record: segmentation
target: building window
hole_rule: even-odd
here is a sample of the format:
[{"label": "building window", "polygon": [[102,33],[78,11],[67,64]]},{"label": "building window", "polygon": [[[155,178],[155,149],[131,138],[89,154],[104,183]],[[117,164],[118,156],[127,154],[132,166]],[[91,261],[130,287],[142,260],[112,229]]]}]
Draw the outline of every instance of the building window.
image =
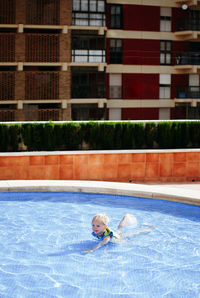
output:
[{"label": "building window", "polygon": [[171,15],[172,13],[171,8],[161,7],[160,12],[160,31],[165,32],[171,32]]},{"label": "building window", "polygon": [[114,99],[118,99],[122,98],[122,75],[120,74],[110,74],[110,82],[109,86],[110,84],[109,91],[109,98]]},{"label": "building window", "polygon": [[121,29],[122,27],[122,6],[120,5],[111,5],[110,8],[110,28],[115,29]]},{"label": "building window", "polygon": [[170,41],[160,41],[160,64],[165,65],[170,65],[171,63],[171,58],[172,42]]},{"label": "building window", "polygon": [[82,26],[105,26],[105,0],[73,0],[72,25]]},{"label": "building window", "polygon": [[123,51],[122,52],[123,46],[122,39],[110,39],[110,64],[120,64],[122,63]]},{"label": "building window", "polygon": [[159,81],[159,98],[162,99],[167,99],[171,98],[171,75],[165,74],[160,74]]}]

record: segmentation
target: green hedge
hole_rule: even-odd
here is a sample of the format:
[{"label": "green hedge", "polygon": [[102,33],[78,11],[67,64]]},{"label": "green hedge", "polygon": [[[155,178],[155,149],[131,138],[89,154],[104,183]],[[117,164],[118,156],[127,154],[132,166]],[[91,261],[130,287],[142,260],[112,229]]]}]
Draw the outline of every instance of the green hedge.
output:
[{"label": "green hedge", "polygon": [[106,150],[129,149],[140,149],[195,148],[200,148],[200,121],[176,121],[144,122],[103,122],[75,122],[55,123],[51,122],[43,123],[0,124],[0,152],[32,151],[52,151],[75,150],[89,149],[94,150]]}]

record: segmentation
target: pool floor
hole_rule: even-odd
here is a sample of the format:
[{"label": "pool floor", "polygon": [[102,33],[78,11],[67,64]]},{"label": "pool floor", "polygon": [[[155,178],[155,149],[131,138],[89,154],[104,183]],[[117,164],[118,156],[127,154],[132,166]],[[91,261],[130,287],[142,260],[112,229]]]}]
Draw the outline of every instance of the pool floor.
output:
[{"label": "pool floor", "polygon": [[[200,298],[200,207],[178,203],[124,196],[81,193],[53,192],[1,192],[0,197],[0,226],[1,230],[0,239],[0,298],[21,297],[41,297],[45,298],[66,297],[140,297],[144,298],[161,297],[183,297]],[[84,254],[83,251],[92,247],[98,242],[91,236],[91,220],[94,214],[105,212],[111,219],[109,227],[114,230],[125,213],[132,213],[138,220],[138,228],[123,231],[128,235],[135,233],[145,226],[156,226],[149,232],[129,237],[121,244],[115,244],[111,243],[89,254]]]}]

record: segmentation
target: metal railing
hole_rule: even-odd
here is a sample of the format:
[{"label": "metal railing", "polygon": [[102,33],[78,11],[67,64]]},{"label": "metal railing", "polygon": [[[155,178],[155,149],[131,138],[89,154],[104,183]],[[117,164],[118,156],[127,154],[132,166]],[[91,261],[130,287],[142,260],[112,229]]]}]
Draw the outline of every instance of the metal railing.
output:
[{"label": "metal railing", "polygon": [[175,57],[175,64],[178,65],[200,65],[200,52],[183,52],[181,53],[177,53]]},{"label": "metal railing", "polygon": [[15,98],[15,72],[0,72],[0,100],[14,100]]},{"label": "metal railing", "polygon": [[26,23],[29,24],[35,24],[44,25],[42,24],[49,25],[58,25],[59,23],[60,1],[56,0],[46,1],[48,0],[42,0],[44,1],[38,0],[27,0],[26,7]]},{"label": "metal railing", "polygon": [[26,62],[59,62],[59,34],[26,34],[25,52],[25,56]]},{"label": "metal railing", "polygon": [[176,27],[176,31],[183,31],[187,30],[196,31],[200,31],[200,19],[194,18],[180,18],[182,19],[178,19],[177,22]]},{"label": "metal railing", "polygon": [[15,34],[11,33],[7,34],[8,33],[1,33],[0,36],[0,62],[14,62],[15,60]]},{"label": "metal railing", "polygon": [[29,100],[30,99],[59,99],[59,72],[26,72],[25,77],[25,98]]},{"label": "metal railing", "polygon": [[176,89],[176,97],[179,98],[189,98],[193,99],[193,98],[195,99],[200,98],[200,86],[178,86]]},{"label": "metal railing", "polygon": [[57,121],[62,120],[62,110],[60,109],[32,109],[24,110],[4,109],[0,109],[0,122],[19,121]]},{"label": "metal railing", "polygon": [[105,85],[103,84],[96,84],[93,82],[92,84],[84,85],[72,85],[71,94],[72,92],[71,97],[74,98],[105,98]]}]

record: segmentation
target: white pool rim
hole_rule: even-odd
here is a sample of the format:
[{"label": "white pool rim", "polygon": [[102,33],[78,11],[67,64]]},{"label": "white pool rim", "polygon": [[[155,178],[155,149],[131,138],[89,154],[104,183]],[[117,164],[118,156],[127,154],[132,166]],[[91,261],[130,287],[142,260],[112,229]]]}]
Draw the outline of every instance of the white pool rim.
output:
[{"label": "white pool rim", "polygon": [[0,192],[20,192],[29,191],[72,192],[98,193],[107,194],[122,195],[156,199],[179,202],[184,203],[196,205],[200,205],[200,184],[189,183],[187,184],[146,184],[132,183],[106,182],[100,181],[66,180],[2,180],[0,183]]}]

